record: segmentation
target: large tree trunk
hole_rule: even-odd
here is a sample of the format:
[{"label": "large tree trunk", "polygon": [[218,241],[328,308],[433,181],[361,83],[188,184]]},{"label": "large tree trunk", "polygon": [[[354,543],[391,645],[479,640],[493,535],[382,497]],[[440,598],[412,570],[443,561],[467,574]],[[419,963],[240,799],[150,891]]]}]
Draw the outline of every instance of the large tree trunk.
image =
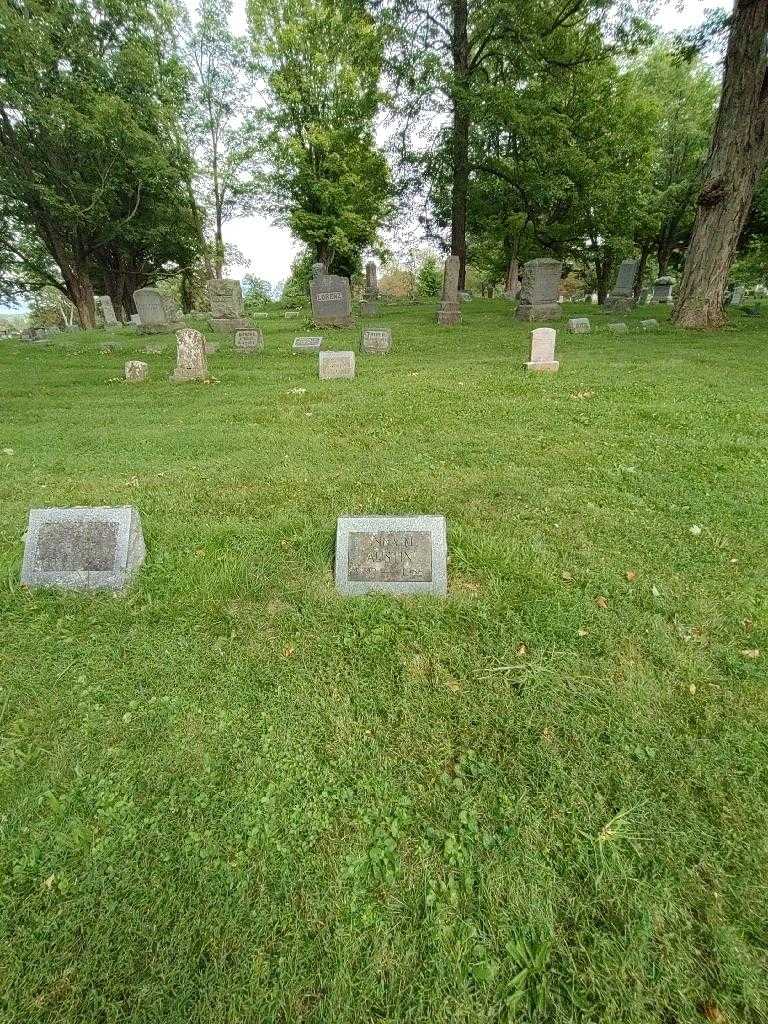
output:
[{"label": "large tree trunk", "polygon": [[452,92],[453,121],[452,142],[452,198],[451,221],[451,254],[459,256],[460,260],[458,290],[464,290],[466,282],[466,231],[469,182],[469,143],[470,117],[468,107],[469,47],[468,36],[468,0],[452,0],[452,48],[454,81]]},{"label": "large tree trunk", "polygon": [[641,293],[647,264],[651,249],[649,245],[641,245],[640,255],[634,287],[633,291],[635,299],[638,299]]},{"label": "large tree trunk", "polygon": [[695,328],[720,328],[726,323],[723,305],[729,271],[740,235],[750,209],[756,183],[768,157],[768,67],[766,63],[765,44],[768,27],[768,0],[735,0],[728,44],[721,100],[711,146],[704,172],[704,182],[698,198],[698,207],[681,283],[672,318],[679,326]]},{"label": "large tree trunk", "polygon": [[504,295],[511,299],[516,299],[520,288],[519,275],[519,263],[517,257],[510,257],[507,268]]}]

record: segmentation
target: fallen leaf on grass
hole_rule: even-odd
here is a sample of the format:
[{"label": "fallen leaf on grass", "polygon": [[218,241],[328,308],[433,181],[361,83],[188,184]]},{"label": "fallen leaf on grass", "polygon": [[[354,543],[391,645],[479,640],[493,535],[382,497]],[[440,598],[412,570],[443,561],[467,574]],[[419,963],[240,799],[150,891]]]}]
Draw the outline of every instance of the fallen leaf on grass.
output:
[{"label": "fallen leaf on grass", "polygon": [[637,578],[637,573],[633,570],[628,570],[625,575],[628,582],[634,582]]},{"label": "fallen leaf on grass", "polygon": [[699,525],[693,525],[689,528],[689,532],[694,536],[699,536],[702,531],[702,527]]},{"label": "fallen leaf on grass", "polygon": [[707,1002],[702,1005],[701,1010],[705,1018],[714,1024],[726,1024],[726,1017],[718,1007],[713,1002]]},{"label": "fallen leaf on grass", "polygon": [[747,618],[742,620],[741,624],[746,632],[751,632],[753,627],[753,620]]},{"label": "fallen leaf on grass", "polygon": [[525,643],[521,643],[516,649],[516,655],[519,657],[524,657],[528,653],[528,649]]},{"label": "fallen leaf on grass", "polygon": [[594,397],[595,392],[591,390],[587,390],[583,391],[580,391],[570,395],[570,399],[588,399]]},{"label": "fallen leaf on grass", "polygon": [[660,592],[656,586],[652,586],[651,590],[653,597],[657,598],[660,596]]},{"label": "fallen leaf on grass", "polygon": [[290,395],[301,394],[306,393],[306,388],[298,387],[289,390],[286,394]]},{"label": "fallen leaf on grass", "polygon": [[542,733],[542,738],[546,743],[551,743],[553,739],[553,734],[549,728],[545,727]]},{"label": "fallen leaf on grass", "polygon": [[760,655],[759,649],[742,649],[740,653],[744,657],[749,659],[754,660],[758,659]]},{"label": "fallen leaf on grass", "polygon": [[691,695],[695,695],[696,691],[696,687],[694,684],[690,684],[688,690],[689,688],[689,692]]},{"label": "fallen leaf on grass", "polygon": [[51,874],[48,878],[45,879],[43,883],[46,888],[50,890],[54,884],[55,878],[55,874]]},{"label": "fallen leaf on grass", "polygon": [[561,576],[562,580],[566,582],[573,582],[573,577],[571,573],[567,571],[562,571]]},{"label": "fallen leaf on grass", "polygon": [[576,634],[580,637],[585,637],[589,634],[588,630],[584,628],[580,628]]},{"label": "fallen leaf on grass", "polygon": [[608,601],[604,596],[600,595],[595,598],[595,602],[598,607],[604,610],[608,608]]},{"label": "fallen leaf on grass", "polygon": [[3,449],[2,450],[3,454],[10,456],[14,455],[14,449],[10,448],[5,448]]},{"label": "fallen leaf on grass", "polygon": [[284,648],[283,652],[283,656],[287,658],[292,657],[294,653],[295,649],[292,645],[289,645]]}]

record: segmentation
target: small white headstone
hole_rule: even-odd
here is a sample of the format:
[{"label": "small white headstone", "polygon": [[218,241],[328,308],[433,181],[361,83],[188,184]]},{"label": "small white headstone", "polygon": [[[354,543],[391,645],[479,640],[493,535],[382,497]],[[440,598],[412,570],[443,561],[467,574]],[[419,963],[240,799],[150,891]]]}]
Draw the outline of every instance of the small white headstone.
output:
[{"label": "small white headstone", "polygon": [[555,360],[556,330],[551,328],[539,328],[531,331],[531,339],[530,360],[526,363],[526,367],[529,371],[540,372],[556,372],[559,368],[559,362]]},{"label": "small white headstone", "polygon": [[206,380],[208,376],[208,371],[205,351],[206,339],[201,333],[191,328],[186,328],[177,332],[177,363],[174,371],[169,379],[174,382],[180,382],[194,380]]}]

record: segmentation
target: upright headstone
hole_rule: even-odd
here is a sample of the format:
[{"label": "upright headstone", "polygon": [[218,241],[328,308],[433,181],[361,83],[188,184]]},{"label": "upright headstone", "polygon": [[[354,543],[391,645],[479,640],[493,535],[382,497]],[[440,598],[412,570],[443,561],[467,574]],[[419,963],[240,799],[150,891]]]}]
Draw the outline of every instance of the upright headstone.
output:
[{"label": "upright headstone", "polygon": [[445,326],[451,326],[458,325],[461,321],[461,315],[458,296],[458,284],[460,268],[460,259],[458,255],[451,255],[445,261],[441,304],[438,313],[438,324]]},{"label": "upright headstone", "polygon": [[130,382],[142,382],[148,379],[149,375],[149,368],[147,363],[139,360],[131,360],[126,362],[125,367],[125,379]]},{"label": "upright headstone", "polygon": [[117,325],[118,321],[115,314],[111,297],[108,295],[95,296],[97,309],[105,326]]},{"label": "upright headstone", "polygon": [[634,286],[640,261],[636,259],[623,260],[619,268],[616,284],[605,301],[604,307],[606,311],[615,312],[629,312],[634,306]]},{"label": "upright headstone", "polygon": [[377,270],[376,265],[373,261],[369,261],[366,265],[366,280],[364,296],[361,306],[362,313],[366,316],[377,316],[378,285],[377,280]]},{"label": "upright headstone", "polygon": [[118,507],[84,507],[31,509],[29,515],[21,577],[21,583],[33,587],[53,587],[73,589],[98,589],[123,590],[144,560],[146,551],[138,511],[130,506]]},{"label": "upright headstone", "polygon": [[524,264],[519,304],[516,313],[516,318],[525,321],[561,318],[564,314],[562,306],[558,301],[562,271],[562,262],[554,259],[543,258],[529,261]]},{"label": "upright headstone", "polygon": [[591,332],[591,325],[590,320],[586,317],[579,317],[577,318],[570,318],[567,323],[567,328],[570,333],[577,334],[586,334]]},{"label": "upright headstone", "polygon": [[177,332],[177,364],[169,379],[174,382],[181,382],[195,380],[206,380],[208,376],[208,369],[205,351],[206,339],[201,333],[191,328],[185,328]]},{"label": "upright headstone", "polygon": [[670,304],[673,302],[672,291],[674,282],[671,277],[663,276],[656,279],[654,283],[652,296],[650,301],[654,304]]},{"label": "upright headstone", "polygon": [[335,567],[336,588],[344,595],[355,596],[376,592],[392,594],[430,594],[445,595],[447,591],[447,549],[445,520],[443,516],[339,517],[337,525]]},{"label": "upright headstone", "polygon": [[533,372],[557,372],[559,368],[559,363],[555,358],[556,331],[552,328],[538,328],[531,332],[530,358],[526,365],[526,369]]},{"label": "upright headstone", "polygon": [[391,350],[392,344],[392,334],[391,329],[371,329],[362,331],[361,340],[361,348],[364,353],[369,354],[386,354]]},{"label": "upright headstone", "polygon": [[[169,316],[168,307],[163,296],[156,288],[144,288],[134,291],[133,297],[140,320],[140,333],[164,333],[183,327],[182,323],[173,319]],[[175,306],[175,302],[171,303]]]},{"label": "upright headstone", "polygon": [[333,379],[350,379],[355,377],[355,354],[351,351],[319,351],[319,376],[320,380]]},{"label": "upright headstone", "polygon": [[141,326],[141,319],[138,313],[130,315],[130,321],[133,326]]},{"label": "upright headstone", "polygon": [[[310,290],[313,318],[316,324],[323,326],[350,326],[352,322],[351,312],[352,308],[350,283],[348,278],[336,275],[318,273],[310,282]],[[313,275],[315,269],[318,265],[313,266]]]},{"label": "upright headstone", "polygon": [[236,352],[246,353],[259,352],[263,350],[264,346],[263,332],[259,329],[251,329],[249,330],[239,330],[235,332],[234,347]]},{"label": "upright headstone", "polygon": [[238,330],[246,330],[250,328],[250,323],[243,315],[243,300],[240,282],[231,278],[222,280],[212,279],[207,282],[207,290],[211,311],[209,322],[211,329],[218,332],[234,334]]},{"label": "upright headstone", "polygon": [[640,306],[646,305],[649,303],[652,293],[652,289],[646,287],[641,290],[637,300],[637,305]]},{"label": "upright headstone", "polygon": [[743,304],[746,289],[740,285],[736,285],[733,290],[730,301],[730,305],[739,307]]}]

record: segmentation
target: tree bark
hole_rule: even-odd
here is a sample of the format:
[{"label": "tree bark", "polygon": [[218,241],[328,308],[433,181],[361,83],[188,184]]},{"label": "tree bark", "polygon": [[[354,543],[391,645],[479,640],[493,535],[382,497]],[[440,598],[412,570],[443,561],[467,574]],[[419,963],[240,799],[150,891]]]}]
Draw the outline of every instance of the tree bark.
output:
[{"label": "tree bark", "polygon": [[650,254],[650,245],[641,246],[639,262],[633,290],[636,301],[642,292],[643,284],[648,258]]},{"label": "tree bark", "polygon": [[451,216],[451,253],[460,259],[458,289],[464,291],[466,282],[466,232],[469,183],[469,145],[470,117],[468,106],[469,51],[468,28],[468,0],[452,0],[452,56],[453,60],[452,117],[452,193]]},{"label": "tree bark", "polygon": [[749,212],[757,181],[768,157],[768,68],[765,51],[766,34],[768,30],[768,0],[735,0],[728,43],[721,99],[710,150],[705,167],[694,226],[672,319],[680,326],[694,328],[719,328],[725,325],[724,298],[730,268],[741,232]]},{"label": "tree bark", "polygon": [[512,299],[516,299],[519,292],[520,285],[519,278],[519,263],[517,257],[515,256],[510,258],[508,265],[505,284],[505,295]]}]

